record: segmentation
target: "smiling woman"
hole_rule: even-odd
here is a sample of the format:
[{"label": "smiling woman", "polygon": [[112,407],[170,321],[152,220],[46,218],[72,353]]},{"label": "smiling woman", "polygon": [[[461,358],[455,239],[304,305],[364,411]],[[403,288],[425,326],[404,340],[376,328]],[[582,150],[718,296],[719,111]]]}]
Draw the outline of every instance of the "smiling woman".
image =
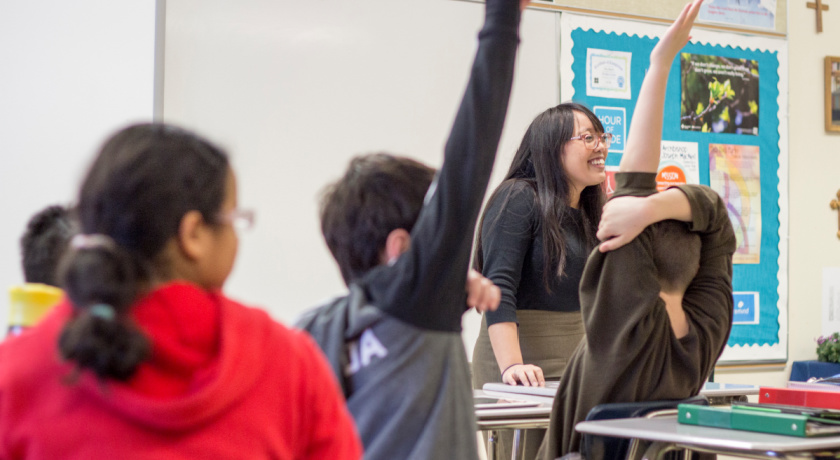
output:
[{"label": "smiling woman", "polygon": [[[571,354],[584,334],[580,313],[578,287],[587,255],[597,245],[596,232],[605,195],[600,185],[605,179],[604,164],[611,139],[596,116],[586,106],[568,102],[551,108],[536,117],[526,132],[505,179],[492,195],[482,217],[475,258],[477,270],[501,288],[502,300],[497,311],[487,313],[483,319],[473,357],[474,387],[479,388],[490,381],[531,386],[543,385],[546,379],[559,379]],[[531,458],[540,444],[541,433],[525,440],[525,447]],[[506,451],[509,438],[501,437],[501,451]]]}]

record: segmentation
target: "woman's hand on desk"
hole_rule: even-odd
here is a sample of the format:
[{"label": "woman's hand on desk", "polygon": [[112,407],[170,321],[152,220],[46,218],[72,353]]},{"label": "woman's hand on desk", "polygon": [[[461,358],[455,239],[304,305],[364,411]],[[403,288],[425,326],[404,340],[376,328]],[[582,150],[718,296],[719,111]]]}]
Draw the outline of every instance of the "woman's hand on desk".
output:
[{"label": "woman's hand on desk", "polygon": [[515,385],[519,384],[530,387],[545,387],[545,381],[542,369],[537,366],[529,364],[514,364],[505,369],[502,375],[503,382],[509,385]]},{"label": "woman's hand on desk", "polygon": [[467,298],[467,305],[474,308],[479,312],[494,311],[498,308],[501,298],[501,290],[489,280],[471,268],[468,273],[466,286]]}]

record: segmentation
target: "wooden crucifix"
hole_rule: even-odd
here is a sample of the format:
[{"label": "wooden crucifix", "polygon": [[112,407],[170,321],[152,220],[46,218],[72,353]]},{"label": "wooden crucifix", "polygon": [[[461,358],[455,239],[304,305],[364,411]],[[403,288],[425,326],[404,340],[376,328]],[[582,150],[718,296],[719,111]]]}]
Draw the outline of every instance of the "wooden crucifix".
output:
[{"label": "wooden crucifix", "polygon": [[815,0],[815,2],[809,2],[805,5],[809,8],[816,10],[816,21],[817,33],[821,33],[823,29],[822,26],[822,11],[829,11],[829,6],[822,3],[826,0]]},{"label": "wooden crucifix", "polygon": [[[838,190],[836,194],[837,199],[832,199],[830,203],[831,210],[832,209],[837,210],[840,206],[840,190]],[[840,238],[840,211],[838,211],[838,228],[837,237]]]}]

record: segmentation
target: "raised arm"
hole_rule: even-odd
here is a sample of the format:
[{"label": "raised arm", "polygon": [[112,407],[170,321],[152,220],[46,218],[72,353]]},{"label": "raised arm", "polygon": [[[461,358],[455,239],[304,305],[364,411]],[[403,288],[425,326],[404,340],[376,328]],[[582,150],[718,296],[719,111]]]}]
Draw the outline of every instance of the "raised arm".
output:
[{"label": "raised arm", "polygon": [[626,151],[620,162],[620,172],[656,172],[659,164],[664,102],[668,76],[672,63],[677,53],[688,43],[690,31],[699,11],[702,0],[695,0],[683,8],[681,13],[654,48],[650,57],[650,66],[644,79],[633,114],[633,119],[627,139]]},{"label": "raised arm", "polygon": [[410,250],[399,257],[394,267],[384,267],[368,279],[366,287],[372,303],[382,306],[390,314],[418,327],[435,330],[460,331],[462,314],[466,304],[465,286],[475,225],[493,165],[505,117],[512,84],[521,6],[521,0],[487,0],[485,23],[479,34],[479,45],[469,81],[446,146],[443,165],[426,198],[426,202],[412,231]]}]

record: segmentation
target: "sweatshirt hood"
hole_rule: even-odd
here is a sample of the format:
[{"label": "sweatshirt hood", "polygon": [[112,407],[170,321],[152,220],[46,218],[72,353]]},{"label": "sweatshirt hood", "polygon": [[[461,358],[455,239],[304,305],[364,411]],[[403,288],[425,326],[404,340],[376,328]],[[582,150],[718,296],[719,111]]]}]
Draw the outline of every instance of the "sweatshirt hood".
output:
[{"label": "sweatshirt hood", "polygon": [[82,372],[78,382],[79,388],[93,398],[99,398],[106,407],[134,423],[158,430],[187,430],[212,420],[245,396],[259,378],[260,362],[269,334],[268,327],[252,320],[254,315],[265,315],[258,310],[243,308],[218,292],[208,292],[189,284],[177,283],[167,285],[148,294],[132,307],[132,317],[151,341],[153,350],[150,359],[141,364],[135,374],[126,382],[98,380],[91,372]]}]

